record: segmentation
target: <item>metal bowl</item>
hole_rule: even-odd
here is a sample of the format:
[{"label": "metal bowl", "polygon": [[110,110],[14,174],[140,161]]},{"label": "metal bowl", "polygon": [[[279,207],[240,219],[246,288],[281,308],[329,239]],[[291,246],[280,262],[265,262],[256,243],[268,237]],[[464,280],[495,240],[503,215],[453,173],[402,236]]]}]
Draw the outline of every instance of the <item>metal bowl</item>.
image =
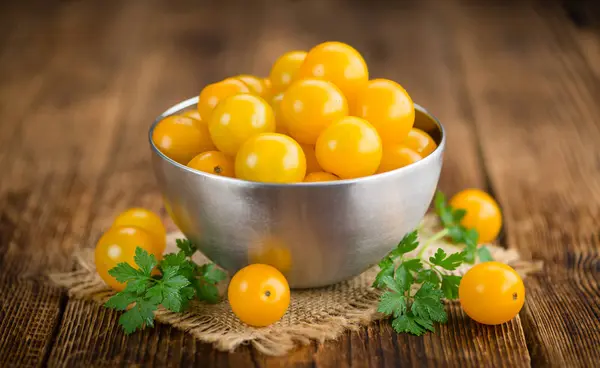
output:
[{"label": "metal bowl", "polygon": [[417,105],[415,125],[429,133],[438,144],[438,148],[424,159],[406,167],[385,173],[357,179],[328,182],[284,184],[267,184],[228,178],[195,171],[168,158],[157,149],[151,138],[156,124],[165,117],[197,106],[197,97],[182,102],[168,109],[155,120],[149,132],[153,166],[168,212],[186,237],[196,244],[204,255],[228,271],[234,272],[251,263],[268,263],[282,270],[292,288],[319,287],[339,282],[357,275],[376,263],[393,248],[404,235],[417,227],[429,207],[439,179],[445,145],[445,133],[440,123],[422,107]]}]

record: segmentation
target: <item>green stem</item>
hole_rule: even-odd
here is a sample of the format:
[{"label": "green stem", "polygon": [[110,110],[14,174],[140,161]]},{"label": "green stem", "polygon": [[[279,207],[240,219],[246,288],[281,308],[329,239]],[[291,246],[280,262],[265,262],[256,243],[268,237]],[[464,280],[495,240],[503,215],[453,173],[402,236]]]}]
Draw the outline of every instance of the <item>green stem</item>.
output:
[{"label": "green stem", "polygon": [[421,260],[425,263],[430,266],[431,271],[432,270],[442,277],[446,275],[444,274],[436,268],[436,265],[433,265],[433,264],[426,260]]},{"label": "green stem", "polygon": [[426,249],[434,242],[438,240],[443,238],[448,235],[449,231],[446,227],[444,229],[436,233],[427,240],[422,247],[416,257],[422,259],[422,257]]}]

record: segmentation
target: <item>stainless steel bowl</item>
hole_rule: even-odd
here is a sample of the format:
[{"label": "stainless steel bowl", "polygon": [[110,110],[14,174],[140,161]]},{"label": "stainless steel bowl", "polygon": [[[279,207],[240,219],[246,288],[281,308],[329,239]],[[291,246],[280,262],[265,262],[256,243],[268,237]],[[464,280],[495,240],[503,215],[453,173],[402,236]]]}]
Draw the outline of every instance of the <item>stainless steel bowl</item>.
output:
[{"label": "stainless steel bowl", "polygon": [[153,166],[168,211],[185,236],[196,244],[203,253],[214,262],[229,271],[234,272],[251,263],[269,263],[280,269],[285,275],[291,287],[300,288],[325,286],[356,276],[377,262],[394,247],[403,236],[417,227],[429,207],[439,179],[445,145],[445,135],[441,124],[421,106],[416,105],[415,126],[427,131],[439,145],[432,154],[415,164],[390,172],[357,179],[317,183],[271,184],[251,182],[217,176],[193,170],[170,159],[160,152],[151,140],[152,132],[157,123],[165,117],[197,106],[197,96],[173,106],[158,117],[149,132]]}]

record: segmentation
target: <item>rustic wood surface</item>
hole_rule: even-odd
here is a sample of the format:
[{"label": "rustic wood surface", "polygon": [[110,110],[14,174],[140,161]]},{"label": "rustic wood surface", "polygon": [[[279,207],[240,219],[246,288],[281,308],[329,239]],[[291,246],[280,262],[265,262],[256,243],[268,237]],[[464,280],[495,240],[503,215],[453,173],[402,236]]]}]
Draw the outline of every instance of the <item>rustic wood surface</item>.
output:
[{"label": "rustic wood surface", "polygon": [[[92,1],[4,1],[0,5],[0,332],[0,366],[228,366],[235,367],[500,366],[592,367],[600,360],[600,19],[593,2],[461,1],[354,1],[330,0],[292,1],[162,1],[158,0]],[[65,271],[75,267],[70,256],[77,247],[92,246],[117,212],[131,206],[146,206],[165,215],[149,162],[146,130],[154,117],[170,105],[198,93],[204,84],[241,72],[265,75],[278,55],[289,49],[306,49],[319,42],[333,39],[350,43],[363,52],[374,76],[386,76],[403,84],[415,99],[440,117],[448,132],[448,147],[440,187],[450,194],[469,186],[484,188],[494,194],[504,210],[505,228],[500,242],[546,264],[543,272],[526,280],[527,302],[519,317],[502,326],[486,327],[470,321],[457,305],[450,306],[450,322],[424,338],[397,334],[384,322],[342,336],[339,340],[301,347],[282,358],[265,357],[247,346],[232,354],[221,353],[164,324],[126,337],[117,326],[118,313],[85,301],[69,299],[64,291],[46,284],[47,271]]]}]

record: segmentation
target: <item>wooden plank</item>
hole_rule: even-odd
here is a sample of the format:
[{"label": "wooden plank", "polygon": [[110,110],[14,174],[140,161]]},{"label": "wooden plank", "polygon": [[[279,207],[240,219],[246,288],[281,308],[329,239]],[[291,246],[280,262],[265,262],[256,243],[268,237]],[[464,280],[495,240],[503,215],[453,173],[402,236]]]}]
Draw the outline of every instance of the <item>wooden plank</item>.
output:
[{"label": "wooden plank", "polygon": [[600,242],[598,238],[600,185],[597,143],[600,139],[600,111],[596,100],[597,82],[592,71],[573,47],[557,38],[539,17],[538,13],[525,2],[492,9],[464,6],[461,11],[454,12],[457,43],[463,62],[486,166],[504,213],[509,245],[546,262],[545,271],[527,282],[526,306],[521,314],[533,366],[584,367],[595,366],[600,356],[600,298],[598,293],[600,270]]}]

